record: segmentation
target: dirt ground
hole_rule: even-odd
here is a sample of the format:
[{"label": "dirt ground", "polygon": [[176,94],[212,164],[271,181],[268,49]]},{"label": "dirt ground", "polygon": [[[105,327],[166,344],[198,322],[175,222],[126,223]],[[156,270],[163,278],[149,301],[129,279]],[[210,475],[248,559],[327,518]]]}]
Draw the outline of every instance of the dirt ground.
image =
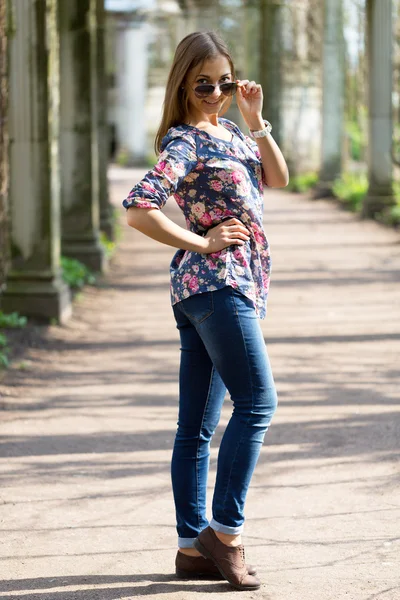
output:
[{"label": "dirt ground", "polygon": [[[171,600],[232,598],[276,600],[400,600],[400,233],[342,211],[333,202],[312,200],[277,190],[266,191],[265,227],[272,247],[273,269],[268,316],[262,323],[279,393],[279,407],[266,439],[248,497],[244,540],[248,561],[255,565],[264,584],[258,592],[236,592],[225,582],[178,581],[173,574],[176,543],[169,465],[177,417],[177,378],[179,343],[169,303],[169,262],[174,250],[148,239],[126,226],[122,207],[123,238],[109,270],[96,288],[88,287],[75,303],[73,318],[64,327],[30,328],[23,348],[0,383],[0,599],[53,600],[124,600],[141,596]],[[113,168],[110,172],[112,200],[118,206],[142,172]],[[213,445],[209,496],[211,500],[218,442],[230,412],[229,398]],[[169,216],[180,218],[172,200],[166,205]]]}]

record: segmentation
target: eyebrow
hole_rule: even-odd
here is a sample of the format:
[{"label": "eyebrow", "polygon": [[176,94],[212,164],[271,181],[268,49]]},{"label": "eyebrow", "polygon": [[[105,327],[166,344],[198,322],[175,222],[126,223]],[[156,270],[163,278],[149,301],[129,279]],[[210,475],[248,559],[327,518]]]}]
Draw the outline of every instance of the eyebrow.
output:
[{"label": "eyebrow", "polygon": [[[196,78],[200,77],[200,76],[204,78],[210,79],[210,76],[203,74],[200,73]],[[224,77],[228,75],[231,75],[231,73],[229,72],[227,73],[226,73],[220,76],[221,77],[219,78]]]}]

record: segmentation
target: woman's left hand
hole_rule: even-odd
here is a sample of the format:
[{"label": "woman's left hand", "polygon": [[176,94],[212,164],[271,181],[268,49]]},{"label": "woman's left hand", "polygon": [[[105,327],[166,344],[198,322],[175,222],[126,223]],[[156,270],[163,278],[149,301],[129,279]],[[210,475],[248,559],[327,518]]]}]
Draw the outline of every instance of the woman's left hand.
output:
[{"label": "woman's left hand", "polygon": [[259,128],[259,124],[262,120],[263,94],[262,87],[254,81],[244,80],[237,80],[237,103],[243,117],[247,125],[251,129],[255,129]]}]

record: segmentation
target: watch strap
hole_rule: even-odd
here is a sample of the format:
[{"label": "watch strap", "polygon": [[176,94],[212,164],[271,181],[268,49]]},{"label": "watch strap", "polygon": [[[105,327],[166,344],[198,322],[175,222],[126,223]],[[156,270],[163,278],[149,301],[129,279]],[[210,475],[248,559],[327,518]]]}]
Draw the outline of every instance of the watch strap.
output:
[{"label": "watch strap", "polygon": [[254,139],[265,137],[272,131],[272,125],[267,120],[263,120],[265,127],[264,129],[253,131],[249,129],[249,135]]}]

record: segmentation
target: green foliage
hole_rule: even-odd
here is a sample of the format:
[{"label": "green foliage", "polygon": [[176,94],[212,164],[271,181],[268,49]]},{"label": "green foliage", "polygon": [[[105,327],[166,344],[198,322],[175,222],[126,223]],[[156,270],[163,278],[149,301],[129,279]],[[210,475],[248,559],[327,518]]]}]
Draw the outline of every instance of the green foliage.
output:
[{"label": "green foliage", "polygon": [[399,203],[389,209],[389,218],[388,220],[390,225],[400,225],[400,203]]},{"label": "green foliage", "polygon": [[0,328],[17,328],[26,326],[27,322],[27,318],[23,316],[19,316],[18,312],[14,312],[9,314],[4,314],[0,309]]},{"label": "green foliage", "polygon": [[121,213],[120,210],[115,207],[112,214],[113,224],[114,236],[116,244],[117,243],[121,240],[122,236],[122,229],[120,221],[120,217]]},{"label": "green foliage", "polygon": [[109,239],[105,233],[106,232],[101,232],[100,235],[100,242],[104,250],[105,254],[108,259],[110,259],[114,253],[116,248],[116,243],[110,240]]},{"label": "green foliage", "polygon": [[338,198],[340,202],[350,210],[355,212],[361,210],[363,199],[367,193],[368,185],[367,177],[363,174],[359,175],[360,174],[345,173],[342,177],[336,180],[333,186],[333,192],[335,197]]},{"label": "green foliage", "polygon": [[124,148],[120,148],[116,156],[116,162],[119,166],[124,167],[128,166],[130,162],[130,154],[128,150]]},{"label": "green foliage", "polygon": [[377,214],[377,219],[387,225],[394,226],[400,226],[400,182],[398,181],[393,183],[393,189],[396,200],[396,205],[389,207],[378,215]]},{"label": "green foliage", "polygon": [[6,336],[4,334],[0,334],[0,369],[5,368],[9,365],[9,361],[7,356],[9,349],[8,350],[7,340]]},{"label": "green foliage", "polygon": [[94,274],[82,263],[78,260],[65,257],[61,257],[62,278],[71,288],[76,289],[82,288],[85,284],[94,285],[96,281]]},{"label": "green foliage", "polygon": [[345,126],[345,130],[348,137],[349,143],[349,157],[355,161],[362,161],[364,157],[364,153],[366,146],[366,138],[365,134],[357,121],[348,121]]},{"label": "green foliage", "polygon": [[291,176],[288,186],[285,188],[289,191],[300,193],[305,193],[316,185],[318,181],[318,174],[312,172],[296,175],[292,177]]},{"label": "green foliage", "polygon": [[[395,158],[395,160],[400,161],[400,124],[395,123],[397,124],[394,124],[393,135],[393,155]],[[397,181],[396,183],[399,185]]]},{"label": "green foliage", "polygon": [[[2,311],[0,311],[0,328],[18,328],[26,326],[27,321],[26,317],[20,315],[16,312],[6,314]],[[8,367],[9,361],[8,357],[9,349],[8,342],[7,338],[5,334],[0,332],[0,369]]]},{"label": "green foliage", "polygon": [[158,160],[158,158],[154,152],[150,152],[150,153],[146,155],[145,160],[145,166],[149,168],[150,169],[154,167]]}]

